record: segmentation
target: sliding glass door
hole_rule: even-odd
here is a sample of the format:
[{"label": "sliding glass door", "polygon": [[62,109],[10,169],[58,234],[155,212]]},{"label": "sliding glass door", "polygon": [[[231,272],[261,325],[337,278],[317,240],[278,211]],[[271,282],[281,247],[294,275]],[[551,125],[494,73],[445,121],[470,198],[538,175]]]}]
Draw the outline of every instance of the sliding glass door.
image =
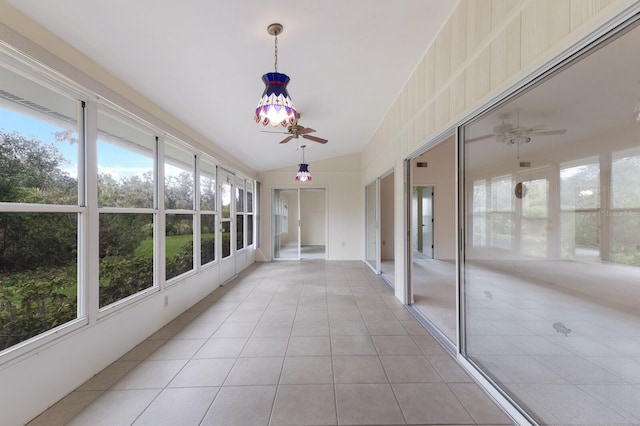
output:
[{"label": "sliding glass door", "polygon": [[326,190],[322,188],[298,188],[294,189],[274,189],[272,205],[273,253],[273,259],[326,259],[326,223],[327,219],[326,210]]}]

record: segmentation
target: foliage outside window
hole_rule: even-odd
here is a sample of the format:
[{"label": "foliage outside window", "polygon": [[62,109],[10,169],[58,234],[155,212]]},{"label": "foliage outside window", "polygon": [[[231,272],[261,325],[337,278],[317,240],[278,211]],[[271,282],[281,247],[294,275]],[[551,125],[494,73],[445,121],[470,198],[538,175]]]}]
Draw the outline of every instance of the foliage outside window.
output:
[{"label": "foliage outside window", "polygon": [[222,257],[223,259],[231,255],[231,222],[232,218],[231,214],[232,208],[232,197],[233,175],[225,171],[219,169],[218,178],[220,185],[220,204],[221,212],[220,210],[221,243]]},{"label": "foliage outside window", "polygon": [[165,248],[166,252],[166,279],[168,280],[189,271],[194,269],[194,249],[193,245],[194,237],[194,172],[195,156],[190,152],[175,142],[167,142],[165,146],[164,179],[164,185],[166,232]]},{"label": "foliage outside window", "polygon": [[236,250],[244,249],[244,226],[245,214],[244,210],[245,206],[245,180],[241,178],[236,178],[236,193],[235,197],[236,201]]},{"label": "foliage outside window", "polygon": [[612,153],[611,182],[611,209],[602,212],[610,220],[611,228],[611,259],[615,262],[629,265],[640,266],[640,245],[637,240],[640,233],[640,193],[638,189],[640,185],[640,150],[634,149],[616,152]]},{"label": "foliage outside window", "polygon": [[100,105],[98,109],[98,201],[100,221],[99,236],[99,304],[101,308],[137,293],[154,285],[154,241],[153,243],[155,206],[154,193],[156,185],[154,180],[156,138],[150,130],[141,125],[128,120],[106,106]]},{"label": "foliage outside window", "polygon": [[247,207],[246,209],[247,213],[246,222],[246,243],[248,247],[254,244],[254,211],[253,206],[254,202],[253,198],[254,194],[254,186],[252,181],[246,181],[246,203]]},{"label": "foliage outside window", "polygon": [[78,123],[77,112],[79,102],[1,67],[0,78],[3,87],[0,93],[0,351],[27,340],[78,318],[78,228],[78,224],[84,212],[79,203],[78,170],[83,167],[79,159]]},{"label": "foliage outside window", "polygon": [[216,166],[212,163],[203,159],[200,162],[199,174],[200,208],[200,224],[201,266],[210,263],[216,260],[215,240],[216,220]]},{"label": "foliage outside window", "polygon": [[591,158],[580,161],[564,164],[560,171],[561,234],[561,253],[563,258],[591,257],[600,260],[600,169],[598,158]]}]

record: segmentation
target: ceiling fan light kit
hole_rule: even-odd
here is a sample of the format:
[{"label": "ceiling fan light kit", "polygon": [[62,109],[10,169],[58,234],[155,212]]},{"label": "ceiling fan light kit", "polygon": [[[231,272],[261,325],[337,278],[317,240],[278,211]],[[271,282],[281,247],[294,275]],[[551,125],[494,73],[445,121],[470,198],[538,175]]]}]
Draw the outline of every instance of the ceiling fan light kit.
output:
[{"label": "ceiling fan light kit", "polygon": [[287,85],[291,79],[285,74],[278,72],[278,66],[277,62],[278,54],[278,36],[283,30],[283,25],[275,23],[268,26],[267,30],[269,34],[274,36],[275,40],[275,48],[274,52],[275,64],[275,72],[270,72],[263,75],[261,80],[265,83],[265,88],[261,98],[255,111],[255,119],[257,123],[262,123],[265,127],[268,123],[275,127],[279,125],[285,127],[293,125],[296,123],[298,115],[287,89]]}]

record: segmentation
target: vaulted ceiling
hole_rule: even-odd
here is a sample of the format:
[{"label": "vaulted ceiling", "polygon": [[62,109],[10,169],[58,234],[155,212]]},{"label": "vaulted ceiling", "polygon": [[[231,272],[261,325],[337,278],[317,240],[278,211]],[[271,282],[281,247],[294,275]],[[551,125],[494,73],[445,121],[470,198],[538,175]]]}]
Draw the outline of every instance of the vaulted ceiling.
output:
[{"label": "vaulted ceiling", "polygon": [[[252,0],[230,1],[176,0],[4,0],[19,10],[215,144],[235,156],[257,172],[294,165],[301,160],[296,144],[306,143],[307,162],[359,152],[366,146],[390,106],[457,4],[454,0],[275,0],[267,2]],[[290,76],[289,92],[301,116],[300,124],[318,131],[312,134],[330,141],[325,145],[300,139],[278,144],[287,135],[265,133],[261,131],[287,131],[283,128],[264,127],[254,121],[254,111],[264,87],[260,76],[274,70],[274,37],[267,33],[267,25],[280,22],[285,28],[278,38],[278,71]]]}]

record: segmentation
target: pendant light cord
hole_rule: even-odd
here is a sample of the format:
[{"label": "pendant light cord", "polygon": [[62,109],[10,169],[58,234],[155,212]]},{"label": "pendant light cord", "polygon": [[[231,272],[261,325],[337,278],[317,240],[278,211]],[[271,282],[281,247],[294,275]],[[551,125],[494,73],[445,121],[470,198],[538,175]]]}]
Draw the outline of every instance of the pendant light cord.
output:
[{"label": "pendant light cord", "polygon": [[275,44],[274,53],[274,66],[276,74],[278,71],[278,32],[276,32],[275,35],[275,41],[274,46]]}]

